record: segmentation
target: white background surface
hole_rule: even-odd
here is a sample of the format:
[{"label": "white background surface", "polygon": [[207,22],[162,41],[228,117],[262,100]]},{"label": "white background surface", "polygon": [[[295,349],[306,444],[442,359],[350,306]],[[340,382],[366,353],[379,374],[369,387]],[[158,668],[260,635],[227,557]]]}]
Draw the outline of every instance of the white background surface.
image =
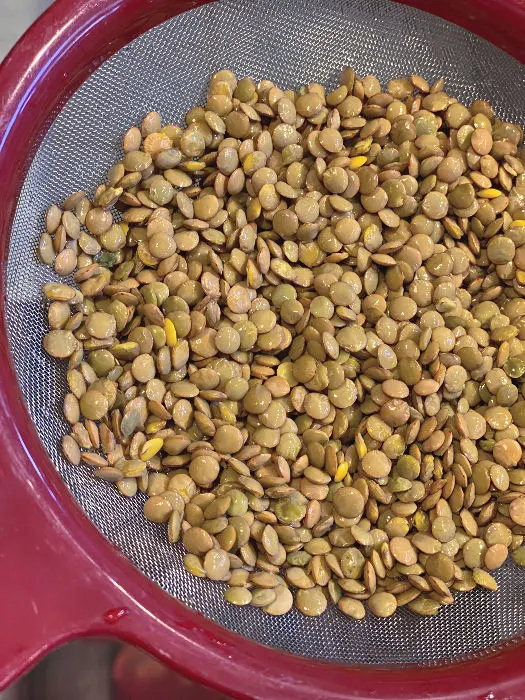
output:
[{"label": "white background surface", "polygon": [[12,46],[28,27],[37,17],[43,11],[51,4],[49,0],[0,0],[0,60],[2,60]]}]

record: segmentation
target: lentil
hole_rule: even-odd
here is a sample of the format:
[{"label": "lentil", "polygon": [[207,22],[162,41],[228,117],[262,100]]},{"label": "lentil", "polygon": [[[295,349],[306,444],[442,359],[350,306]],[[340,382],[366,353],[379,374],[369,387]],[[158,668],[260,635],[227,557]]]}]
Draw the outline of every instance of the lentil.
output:
[{"label": "lentil", "polygon": [[[521,529],[525,526],[523,431],[525,427],[525,346],[522,331],[524,277],[522,167],[518,151],[521,129],[496,119],[484,101],[467,107],[448,98],[441,81],[432,87],[420,76],[392,80],[383,91],[373,75],[359,81],[351,70],[328,96],[317,84],[293,93],[221,70],[210,82],[206,106],[189,110],[184,129],[167,124],[153,111],[123,136],[123,155],[91,202],[81,191],[48,209],[38,255],[62,277],[73,273],[76,287],[56,282],[44,286],[50,328],[42,345],[55,360],[69,359],[64,413],[71,430],[62,440],[63,454],[74,466],[83,461],[127,498],[145,491],[144,517],[165,527],[171,544],[183,539],[185,568],[194,575],[230,583],[224,598],[235,605],[254,605],[273,615],[286,614],[295,604],[304,615],[320,616],[331,599],[343,613],[359,621],[369,611],[387,618],[400,606],[428,616],[454,600],[451,591],[498,587],[490,574],[509,558],[525,566]],[[117,202],[123,219],[116,223],[110,209]]]}]

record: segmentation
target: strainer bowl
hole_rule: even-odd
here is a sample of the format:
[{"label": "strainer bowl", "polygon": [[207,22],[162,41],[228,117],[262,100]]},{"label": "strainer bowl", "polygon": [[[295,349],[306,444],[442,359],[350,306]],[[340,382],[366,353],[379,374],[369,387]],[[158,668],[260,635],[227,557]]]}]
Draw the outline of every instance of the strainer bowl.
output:
[{"label": "strainer bowl", "polygon": [[[384,665],[374,658],[374,665],[329,663],[283,652],[277,639],[264,646],[224,628],[168,594],[142,573],[87,518],[51,460],[33,423],[35,415],[26,405],[16,369],[23,361],[24,345],[8,337],[8,316],[16,312],[30,317],[41,312],[19,299],[14,304],[7,291],[8,258],[27,271],[29,285],[33,271],[22,251],[9,245],[22,184],[49,128],[70,96],[107,58],[147,30],[203,3],[187,0],[59,0],[34,24],[0,68],[0,178],[3,205],[0,209],[1,275],[4,292],[0,300],[0,445],[4,456],[0,497],[0,690],[56,645],[84,635],[115,637],[141,647],[183,674],[234,697],[301,700],[369,698],[418,700],[435,699],[511,700],[525,697],[525,644],[511,637],[490,651],[471,649],[469,656],[451,653],[447,663]],[[498,45],[521,62],[525,61],[525,6],[522,0],[410,0],[406,3],[453,21]],[[506,614],[524,615],[525,596],[516,592]],[[330,2],[333,15],[352,12],[354,1]],[[25,180],[23,198],[27,205],[40,182]],[[413,626],[412,647],[426,644],[422,626]],[[51,421],[52,406],[40,406],[39,426]],[[351,623],[335,627],[332,636],[353,634]],[[488,80],[499,80],[491,47]],[[406,637],[389,637],[402,650]],[[315,655],[335,658],[328,646]],[[320,632],[314,621],[309,632],[313,638]],[[285,3],[299,13],[303,4]],[[98,171],[98,164],[94,158],[88,169]],[[461,634],[468,640],[468,624]],[[41,339],[34,338],[35,354]],[[523,80],[515,88],[523,93]],[[410,46],[406,66],[410,70]],[[355,0],[355,9],[365,3]],[[118,116],[118,101],[112,107]],[[447,643],[454,650],[454,638]],[[37,230],[27,235],[37,238]],[[449,73],[456,69],[452,60]]]}]

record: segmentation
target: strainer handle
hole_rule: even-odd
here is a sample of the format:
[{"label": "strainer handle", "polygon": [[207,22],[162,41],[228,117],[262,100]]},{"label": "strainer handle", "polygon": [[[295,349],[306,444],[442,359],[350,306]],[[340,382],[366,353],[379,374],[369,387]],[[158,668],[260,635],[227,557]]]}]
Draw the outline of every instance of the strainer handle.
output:
[{"label": "strainer handle", "polygon": [[[94,549],[91,533],[100,538],[78,508],[68,507],[71,496],[50,490],[48,477],[45,482],[38,468],[16,442],[16,431],[0,429],[0,441],[5,462],[2,470],[4,478],[0,494],[0,691],[54,647],[78,636],[100,632],[119,620],[119,609],[126,608],[126,599],[102,569],[91,561],[90,550]],[[11,416],[25,410],[18,404],[7,414],[5,405],[0,405],[0,426],[7,426]],[[35,455],[44,450],[40,446]]]}]

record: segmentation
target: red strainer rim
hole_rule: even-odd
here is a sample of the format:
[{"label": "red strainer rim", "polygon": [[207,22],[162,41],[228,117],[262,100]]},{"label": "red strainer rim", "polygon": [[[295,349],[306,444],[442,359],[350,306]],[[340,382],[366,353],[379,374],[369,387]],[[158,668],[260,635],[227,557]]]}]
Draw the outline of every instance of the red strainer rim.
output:
[{"label": "red strainer rim", "polygon": [[[26,410],[10,359],[2,298],[0,302],[0,440],[4,454],[4,483],[0,493],[0,621],[0,690],[57,644],[85,635],[110,636],[139,645],[185,675],[238,698],[307,700],[367,698],[420,700],[424,698],[493,700],[525,697],[524,645],[514,645],[488,656],[456,664],[424,668],[338,666],[293,656],[253,643],[213,623],[172,598],[144,576],[89,523],[50,462]],[[11,226],[22,181],[43,130],[55,111],[99,63],[145,30],[203,2],[187,0],[58,0],[24,35],[0,68],[0,188],[4,205],[0,208],[1,276],[5,289],[6,260]],[[430,11],[485,36],[524,62],[525,0],[406,0],[408,4]]]}]

